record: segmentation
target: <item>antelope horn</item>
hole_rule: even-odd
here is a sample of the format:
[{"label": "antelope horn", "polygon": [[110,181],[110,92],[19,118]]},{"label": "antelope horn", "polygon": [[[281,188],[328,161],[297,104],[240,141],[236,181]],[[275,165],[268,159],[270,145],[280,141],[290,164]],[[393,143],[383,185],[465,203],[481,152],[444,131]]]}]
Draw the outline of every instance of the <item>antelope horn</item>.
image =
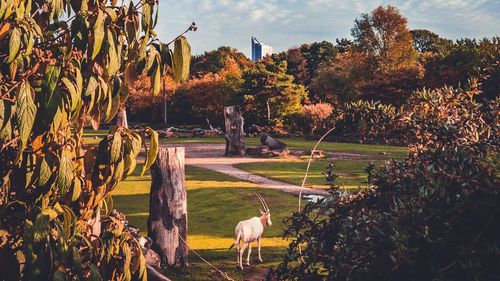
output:
[{"label": "antelope horn", "polygon": [[265,201],[259,194],[255,193],[261,203],[261,204],[263,207],[265,212],[269,212],[269,209]]}]

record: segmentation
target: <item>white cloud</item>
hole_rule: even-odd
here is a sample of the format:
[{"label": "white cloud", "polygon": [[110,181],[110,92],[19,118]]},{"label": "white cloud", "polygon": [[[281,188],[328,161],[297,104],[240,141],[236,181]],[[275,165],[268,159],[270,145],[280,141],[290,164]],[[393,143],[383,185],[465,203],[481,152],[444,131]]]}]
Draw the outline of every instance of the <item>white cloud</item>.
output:
[{"label": "white cloud", "polygon": [[162,40],[167,41],[183,30],[194,20],[199,26],[198,32],[188,34],[194,53],[201,53],[206,50],[211,50],[223,45],[235,47],[249,54],[250,36],[254,35],[264,42],[273,46],[276,51],[281,51],[300,44],[324,40],[334,41],[336,38],[349,37],[354,19],[362,13],[367,13],[380,5],[393,5],[399,8],[402,14],[408,18],[410,28],[425,28],[452,39],[467,37],[481,38],[487,36],[499,35],[500,19],[500,1],[494,0],[340,0],[191,0],[182,1],[160,1],[161,8],[157,32]]}]

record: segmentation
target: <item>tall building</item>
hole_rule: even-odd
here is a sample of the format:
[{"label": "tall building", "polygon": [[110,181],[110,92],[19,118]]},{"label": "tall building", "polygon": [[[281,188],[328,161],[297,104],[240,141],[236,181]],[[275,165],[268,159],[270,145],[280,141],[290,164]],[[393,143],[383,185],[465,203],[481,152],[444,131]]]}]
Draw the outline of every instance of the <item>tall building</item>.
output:
[{"label": "tall building", "polygon": [[253,63],[258,61],[264,57],[273,53],[273,48],[260,42],[253,36],[251,37],[252,55],[252,59]]}]

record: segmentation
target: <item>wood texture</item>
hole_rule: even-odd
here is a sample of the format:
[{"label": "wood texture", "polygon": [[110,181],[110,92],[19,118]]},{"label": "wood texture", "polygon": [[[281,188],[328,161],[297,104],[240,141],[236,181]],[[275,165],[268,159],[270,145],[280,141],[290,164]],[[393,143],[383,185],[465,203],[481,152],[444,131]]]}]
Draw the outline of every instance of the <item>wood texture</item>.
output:
[{"label": "wood texture", "polygon": [[116,118],[117,125],[126,128],[128,128],[128,124],[126,108],[121,106],[117,113]]},{"label": "wood texture", "polygon": [[160,255],[163,265],[176,266],[188,266],[188,249],[179,236],[187,242],[187,225],[188,221],[187,212],[187,197],[185,183],[185,151],[184,147],[162,147],[159,151],[155,164],[151,168],[152,179],[150,197],[150,209],[148,223],[148,235],[152,240],[152,249]]},{"label": "wood texture", "polygon": [[225,126],[225,136],[226,146],[225,155],[244,155],[245,153],[244,131],[243,127],[244,123],[244,120],[242,116],[240,106],[229,106],[224,108]]}]

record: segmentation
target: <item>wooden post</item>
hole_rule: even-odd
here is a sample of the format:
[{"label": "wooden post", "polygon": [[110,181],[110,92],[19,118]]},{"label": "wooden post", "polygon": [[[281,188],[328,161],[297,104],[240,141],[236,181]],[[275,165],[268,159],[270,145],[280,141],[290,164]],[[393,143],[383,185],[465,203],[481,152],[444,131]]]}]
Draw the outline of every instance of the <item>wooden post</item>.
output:
[{"label": "wooden post", "polygon": [[126,108],[123,106],[122,108],[121,106],[117,113],[116,118],[117,125],[126,128],[128,128],[128,125]]},{"label": "wooden post", "polygon": [[187,242],[187,197],[185,183],[185,147],[160,147],[155,164],[152,166],[151,171],[152,178],[150,196],[150,207],[148,223],[148,235],[152,240],[152,249],[160,255],[163,265],[176,266],[188,266],[188,248],[179,237]]},{"label": "wooden post", "polygon": [[226,144],[225,155],[244,155],[245,153],[244,131],[243,127],[244,121],[242,116],[240,106],[229,106],[224,108],[225,126],[225,138]]}]

